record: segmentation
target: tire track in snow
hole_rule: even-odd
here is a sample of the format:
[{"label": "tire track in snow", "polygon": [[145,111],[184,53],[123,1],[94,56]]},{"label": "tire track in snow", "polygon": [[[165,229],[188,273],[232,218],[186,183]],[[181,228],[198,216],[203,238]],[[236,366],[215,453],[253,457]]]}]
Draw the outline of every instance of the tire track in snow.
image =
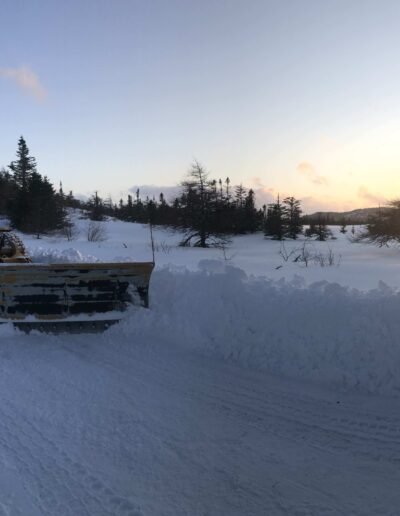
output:
[{"label": "tire track in snow", "polygon": [[[400,499],[393,487],[399,482],[398,463],[400,452],[399,418],[368,406],[358,407],[353,403],[336,404],[313,390],[312,396],[299,382],[290,384],[199,356],[156,347],[147,349],[127,342],[118,345],[102,340],[92,345],[79,347],[85,340],[66,336],[31,352],[31,360],[2,365],[0,384],[0,453],[14,464],[28,492],[43,515],[63,514],[132,516],[142,514],[276,515],[293,514],[308,516],[355,514],[389,515]],[[120,464],[120,476],[133,456],[146,462],[135,464],[135,490],[118,485],[119,476],[114,483],[90,461],[91,453],[98,452],[105,468],[112,467],[113,453]],[[354,480],[353,492],[341,499],[348,477]],[[384,495],[377,497],[367,482],[376,480]],[[133,503],[135,492],[146,493],[150,501]],[[141,455],[142,447],[153,447],[148,455]],[[79,446],[70,446],[79,437]],[[148,477],[138,478],[143,471]],[[66,433],[62,432],[63,417]]]},{"label": "tire track in snow", "polygon": [[[95,514],[107,516],[141,516],[141,511],[127,499],[119,496],[97,476],[90,469],[87,465],[73,458],[52,439],[43,432],[41,428],[25,417],[23,412],[3,398],[1,403],[0,438],[1,446],[7,450],[9,457],[13,458],[32,495],[36,496],[36,500],[43,514],[76,515],[86,516]],[[17,433],[10,429],[18,429]]]},{"label": "tire track in snow", "polygon": [[[322,398],[307,398],[299,392],[292,392],[290,396],[276,388],[272,391],[266,390],[261,397],[257,391],[249,389],[248,383],[244,384],[237,378],[234,385],[230,385],[231,379],[226,378],[216,382],[217,373],[204,380],[205,390],[186,388],[186,394],[189,399],[202,399],[206,403],[214,402],[216,410],[236,410],[235,416],[247,421],[254,421],[255,425],[262,420],[270,420],[272,416],[287,423],[286,427],[289,431],[288,438],[292,435],[296,439],[308,440],[317,443],[319,434],[325,446],[331,445],[335,451],[342,449],[347,452],[346,442],[351,441],[353,451],[379,460],[383,459],[395,463],[400,462],[400,419],[393,413],[392,417],[371,413],[364,413],[353,406],[349,408],[332,403],[325,403]],[[175,370],[166,368],[160,370],[159,364],[153,366],[147,361],[136,375],[135,382],[145,383],[146,376],[157,382],[165,388],[172,388],[175,380]],[[107,359],[96,357],[97,362],[107,368],[122,374],[125,368],[132,372],[133,363],[124,355],[123,364],[111,356]],[[176,389],[181,391],[182,384],[191,385],[191,377],[182,369]],[[112,354],[112,349],[102,348],[102,354]],[[292,432],[297,424],[303,432]],[[271,423],[268,428],[272,429]]]},{"label": "tire track in snow", "polygon": [[[264,435],[272,435],[331,454],[346,456],[349,452],[359,461],[367,461],[372,464],[385,462],[397,465],[400,453],[399,426],[397,417],[383,417],[367,410],[361,411],[327,402],[322,398],[316,396],[312,398],[302,395],[302,389],[288,393],[275,386],[272,390],[270,381],[260,390],[249,381],[238,376],[233,380],[223,375],[223,367],[215,372],[209,373],[205,367],[200,370],[201,379],[197,379],[195,388],[191,388],[193,370],[182,368],[177,378],[176,371],[176,362],[156,358],[157,350],[153,356],[154,360],[147,360],[138,367],[134,365],[137,359],[124,355],[121,362],[113,356],[114,350],[105,347],[97,349],[96,358],[99,364],[111,371],[135,371],[135,381],[145,382],[145,378],[151,378],[153,383],[157,382],[162,390],[178,393],[189,401],[202,404],[217,415],[224,413],[225,417],[233,423],[255,428]],[[331,508],[339,505],[333,494],[325,494],[331,501]],[[319,505],[319,514],[326,510],[330,513],[330,507]],[[337,514],[349,511],[338,507]],[[377,515],[380,511],[379,503],[375,506]]]}]

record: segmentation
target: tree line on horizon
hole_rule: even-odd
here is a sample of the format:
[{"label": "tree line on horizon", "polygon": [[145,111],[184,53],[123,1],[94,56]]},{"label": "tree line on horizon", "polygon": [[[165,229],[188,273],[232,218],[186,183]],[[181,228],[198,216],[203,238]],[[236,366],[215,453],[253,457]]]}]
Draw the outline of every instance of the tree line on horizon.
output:
[{"label": "tree line on horizon", "polygon": [[19,140],[15,159],[7,167],[0,170],[0,213],[8,217],[13,228],[26,232],[35,233],[38,237],[42,234],[67,228],[71,223],[68,217],[68,208],[78,208],[85,212],[90,220],[101,222],[108,216],[124,221],[166,226],[182,231],[183,235],[181,245],[204,247],[220,245],[227,241],[230,235],[234,235],[261,232],[268,238],[279,240],[286,239],[295,239],[303,233],[308,237],[324,240],[330,237],[326,218],[321,214],[307,220],[309,226],[303,231],[305,219],[302,214],[301,203],[298,199],[288,196],[257,209],[254,191],[241,185],[231,186],[230,178],[213,180],[202,165],[196,161],[192,163],[188,174],[181,184],[181,192],[169,203],[161,192],[158,199],[146,197],[143,201],[138,188],[135,196],[128,195],[126,202],[122,198],[117,205],[110,198],[102,199],[96,191],[89,200],[83,201],[75,198],[72,191],[65,195],[61,183],[58,191],[47,177],[38,173],[36,159],[30,155],[25,139],[21,136]]}]

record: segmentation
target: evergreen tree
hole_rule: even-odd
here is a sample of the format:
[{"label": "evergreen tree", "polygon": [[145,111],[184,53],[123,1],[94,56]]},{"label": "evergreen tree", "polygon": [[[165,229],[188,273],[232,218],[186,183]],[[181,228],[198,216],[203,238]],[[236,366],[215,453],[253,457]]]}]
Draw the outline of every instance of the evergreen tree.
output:
[{"label": "evergreen tree", "polygon": [[352,226],[351,232],[355,240],[366,240],[372,243],[379,245],[380,247],[384,245],[387,246],[392,242],[400,242],[400,200],[392,200],[387,207],[381,208],[380,207],[376,215],[370,217],[365,231],[356,236],[356,231],[354,226]]},{"label": "evergreen tree", "polygon": [[10,163],[9,167],[13,173],[15,182],[17,186],[22,192],[26,192],[29,180],[32,175],[32,173],[36,171],[36,162],[35,158],[29,155],[29,150],[27,146],[26,142],[22,136],[21,136],[18,142],[17,156],[16,160]]},{"label": "evergreen tree", "polygon": [[234,200],[233,211],[234,215],[233,228],[234,233],[238,234],[242,234],[246,232],[246,223],[245,216],[246,214],[244,208],[245,204],[246,190],[241,184],[234,188],[235,193]]},{"label": "evergreen tree", "polygon": [[67,207],[72,208],[82,208],[82,202],[77,199],[74,198],[72,190],[70,190],[67,196],[64,196],[64,207],[67,208]]},{"label": "evergreen tree", "polygon": [[285,234],[284,215],[282,205],[278,196],[276,203],[273,203],[268,206],[267,215],[265,223],[264,232],[265,236],[271,237],[276,240],[282,240]]},{"label": "evergreen tree", "polygon": [[16,186],[14,181],[10,173],[3,168],[0,171],[0,214],[9,215],[10,207],[15,197],[16,193]]},{"label": "evergreen tree", "polygon": [[305,231],[306,237],[311,237],[315,236],[317,241],[324,241],[332,236],[332,232],[327,226],[326,219],[319,213],[314,221],[311,222],[309,228]]},{"label": "evergreen tree", "polygon": [[230,189],[229,191],[230,185],[230,179],[228,176],[225,181],[226,187],[226,198],[229,199],[230,197]]},{"label": "evergreen tree", "polygon": [[30,214],[29,219],[24,229],[27,231],[34,232],[39,239],[41,234],[45,233],[49,231],[62,228],[66,222],[66,215],[63,204],[62,199],[59,194],[56,194],[55,189],[47,177],[42,177],[38,172],[34,171],[31,176],[28,183],[28,203],[27,210]]},{"label": "evergreen tree", "polygon": [[13,227],[22,231],[35,232],[38,236],[45,232],[63,228],[66,223],[66,207],[81,207],[83,203],[73,198],[72,192],[65,196],[61,183],[57,193],[47,177],[43,177],[37,170],[36,159],[30,155],[28,147],[23,137],[18,140],[17,157],[9,166],[10,172],[3,169],[0,172],[0,212],[8,216]]},{"label": "evergreen tree", "polygon": [[87,207],[89,211],[89,216],[90,220],[97,221],[102,221],[104,220],[104,216],[105,208],[104,210],[103,200],[98,196],[98,192],[96,190],[95,192],[88,202]]},{"label": "evergreen tree", "polygon": [[28,228],[31,215],[29,208],[29,202],[28,185],[33,173],[36,172],[36,162],[35,158],[29,155],[29,150],[23,137],[21,136],[18,142],[17,154],[17,159],[10,163],[9,168],[13,174],[13,179],[15,186],[15,192],[10,204],[9,215],[13,226],[24,231]]},{"label": "evergreen tree", "polygon": [[223,197],[223,185],[221,177],[218,181],[219,186],[220,198],[222,201]]},{"label": "evergreen tree", "polygon": [[245,225],[246,231],[250,232],[254,232],[258,229],[259,222],[262,218],[262,211],[258,212],[255,205],[255,197],[253,189],[249,189],[244,203],[244,211]]},{"label": "evergreen tree", "polygon": [[246,189],[244,188],[242,184],[241,184],[235,187],[235,201],[236,205],[239,209],[243,208],[245,200],[246,193]]},{"label": "evergreen tree", "polygon": [[191,166],[188,179],[182,183],[183,190],[179,199],[179,212],[178,227],[184,229],[186,233],[181,245],[193,245],[197,247],[208,247],[211,245],[218,245],[222,239],[217,223],[216,212],[216,203],[217,191],[212,182],[208,178],[208,174],[202,165],[195,161]]},{"label": "evergreen tree", "polygon": [[283,209],[284,231],[285,236],[289,238],[296,239],[298,235],[302,233],[302,229],[301,216],[302,211],[300,205],[300,201],[295,199],[294,197],[288,197],[283,200]]}]

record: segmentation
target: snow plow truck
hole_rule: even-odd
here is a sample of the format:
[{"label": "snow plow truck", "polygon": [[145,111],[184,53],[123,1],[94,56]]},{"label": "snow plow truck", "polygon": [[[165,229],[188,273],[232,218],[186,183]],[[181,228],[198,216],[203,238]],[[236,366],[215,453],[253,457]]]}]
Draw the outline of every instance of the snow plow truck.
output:
[{"label": "snow plow truck", "polygon": [[122,319],[124,310],[133,305],[137,306],[148,307],[149,301],[148,293],[150,277],[154,266],[154,262],[92,263],[74,263],[36,264],[32,262],[22,242],[17,235],[8,229],[0,228],[0,323],[12,322],[14,326],[26,332],[37,330],[50,333],[70,332],[74,333],[103,331]]}]

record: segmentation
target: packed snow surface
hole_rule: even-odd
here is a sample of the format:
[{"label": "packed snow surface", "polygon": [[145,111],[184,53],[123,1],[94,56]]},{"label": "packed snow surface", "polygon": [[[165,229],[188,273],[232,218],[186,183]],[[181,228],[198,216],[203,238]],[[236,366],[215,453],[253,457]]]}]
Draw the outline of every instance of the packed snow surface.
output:
[{"label": "packed snow surface", "polygon": [[[178,248],[179,234],[155,230],[155,252],[157,267],[151,278],[150,310],[132,308],[121,323],[101,335],[24,335],[8,325],[0,325],[0,515],[280,515],[397,515],[400,504],[400,417],[398,413],[400,386],[400,273],[400,253],[395,247],[386,249],[350,243],[347,236],[335,231],[336,241],[306,244],[313,256],[333,256],[333,266],[320,258],[305,264],[293,261],[306,242],[271,242],[258,235],[236,237],[225,251]],[[148,227],[112,221],[104,223],[108,239],[101,242],[87,242],[85,235],[87,221],[75,217],[81,235],[73,242],[54,236],[39,239],[22,236],[35,262],[151,261]]]}]

